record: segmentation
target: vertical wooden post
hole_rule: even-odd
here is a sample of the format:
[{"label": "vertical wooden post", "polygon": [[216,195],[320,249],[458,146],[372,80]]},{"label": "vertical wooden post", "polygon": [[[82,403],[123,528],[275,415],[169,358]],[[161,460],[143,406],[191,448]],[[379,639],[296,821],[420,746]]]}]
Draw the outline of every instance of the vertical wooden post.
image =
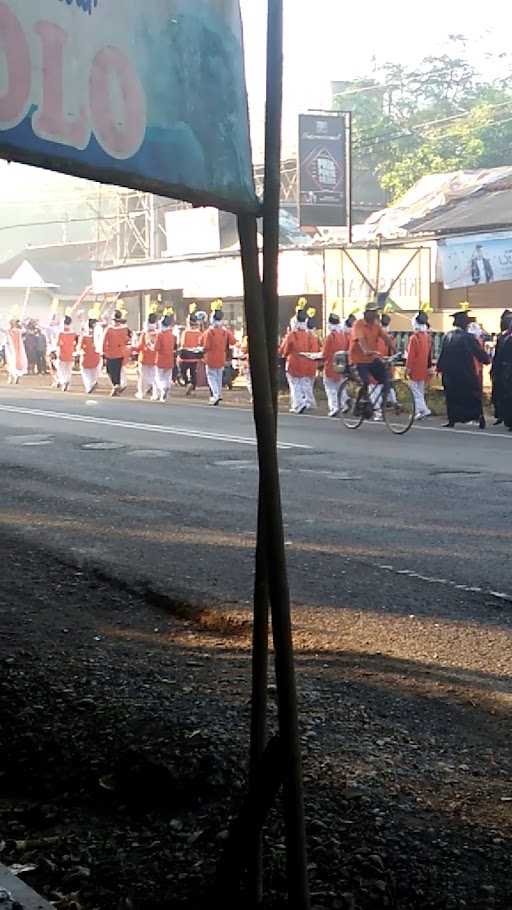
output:
[{"label": "vertical wooden post", "polygon": [[279,330],[279,295],[278,286],[280,219],[282,122],[283,76],[283,0],[268,0],[267,67],[265,153],[264,211],[263,226],[263,286],[270,378],[277,421],[277,346]]},{"label": "vertical wooden post", "polygon": [[[277,345],[279,326],[278,270],[279,249],[281,170],[282,99],[283,87],[283,0],[268,0],[267,41],[265,159],[263,241],[263,284],[265,329],[269,374],[276,427],[278,410]],[[251,786],[266,745],[267,717],[269,603],[266,532],[261,487],[260,483],[254,597],[251,738],[250,755],[250,768]],[[252,846],[249,873],[249,890],[254,907],[262,903],[263,896],[262,833],[257,832]]]},{"label": "vertical wooden post", "polygon": [[253,216],[240,216],[238,220],[245,291],[245,301],[258,449],[261,507],[265,533],[264,537],[267,565],[273,565],[267,576],[272,620],[278,702],[279,729],[284,753],[288,881],[289,905],[295,910],[310,910],[308,880],[301,761],[289,591],[288,586],[277,451],[277,433],[269,366],[267,335],[263,315],[262,285],[259,277],[257,235],[257,222]]},{"label": "vertical wooden post", "polygon": [[[259,491],[255,575],[253,598],[252,674],[251,724],[250,735],[250,769],[249,778],[251,791],[255,788],[260,766],[266,745],[267,730],[268,654],[269,619],[269,601],[266,539],[262,484],[260,479]],[[264,889],[262,835],[261,830],[256,830],[250,845],[250,857],[248,871],[248,889],[252,910],[262,905]]]}]

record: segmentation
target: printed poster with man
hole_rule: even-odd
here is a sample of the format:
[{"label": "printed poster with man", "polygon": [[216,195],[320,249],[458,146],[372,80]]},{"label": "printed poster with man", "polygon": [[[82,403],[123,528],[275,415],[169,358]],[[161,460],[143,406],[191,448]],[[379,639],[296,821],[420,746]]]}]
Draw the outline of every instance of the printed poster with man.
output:
[{"label": "printed poster with man", "polygon": [[440,243],[439,250],[444,288],[449,289],[485,285],[496,282],[512,280],[512,236],[508,234],[499,235],[493,234],[483,234],[464,237],[454,237]]},{"label": "printed poster with man", "polygon": [[102,181],[116,183],[200,203],[209,203],[234,211],[258,211],[253,183],[240,8],[237,0],[0,0],[0,156]]}]

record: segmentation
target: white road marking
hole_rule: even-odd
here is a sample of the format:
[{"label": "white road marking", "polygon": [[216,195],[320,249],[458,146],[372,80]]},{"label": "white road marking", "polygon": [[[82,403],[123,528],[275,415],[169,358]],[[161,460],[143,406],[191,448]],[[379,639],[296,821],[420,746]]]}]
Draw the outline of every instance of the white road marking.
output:
[{"label": "white road marking", "polygon": [[165,450],[136,450],[129,453],[130,457],[144,458],[148,459],[159,458],[165,458],[170,457],[171,453]]},{"label": "white road marking", "polygon": [[24,446],[30,446],[48,444],[53,444],[53,440],[49,434],[32,434],[30,435],[10,435],[5,437],[4,441],[9,444]]},{"label": "white road marking", "polygon": [[119,443],[109,442],[99,442],[97,443],[88,443],[83,445],[82,448],[86,450],[107,450],[105,451],[114,450],[119,450],[125,448],[124,444]]},{"label": "white road marking", "polygon": [[[257,446],[255,438],[218,433],[214,433],[177,427],[150,424],[73,414],[28,408],[0,405],[0,411],[36,417],[43,417],[56,420],[93,424],[99,426],[115,427],[176,436],[212,441],[226,442],[241,445]],[[311,446],[300,444],[277,442],[278,450],[312,450]]]},{"label": "white road marking", "polygon": [[[379,564],[375,564],[375,568],[391,572],[397,575],[417,579],[431,584],[435,584],[454,588],[454,589],[471,593],[478,593],[490,597],[512,603],[512,595],[505,593],[493,591],[487,591],[479,587],[466,585],[445,579],[421,575],[412,570],[396,568],[390,565]],[[346,557],[348,561],[354,561],[353,557]]]},{"label": "white road marking", "polygon": [[[424,424],[420,425],[417,421],[410,430],[416,431],[431,432],[440,432],[444,434],[461,435],[468,435],[478,438],[489,438],[495,440],[505,440],[512,443],[512,433],[481,431],[477,429],[473,430],[458,428],[448,428]],[[278,419],[288,418],[299,425],[301,421],[310,420],[318,420],[327,421],[336,426],[336,422],[327,415],[315,414],[292,415],[287,411],[281,411]],[[211,406],[175,397],[173,404],[179,406],[188,406],[200,410],[206,410],[211,411]],[[224,410],[227,414],[231,412],[238,413],[253,414],[250,405],[246,406],[227,405]],[[12,387],[11,391],[25,391],[41,392],[41,388],[19,387]],[[384,427],[383,422],[365,421],[363,426]],[[66,394],[83,400],[83,392],[74,391]],[[124,401],[134,404],[135,400],[128,398],[122,399],[118,397],[117,402]],[[99,401],[85,400],[86,406],[100,403]],[[295,445],[294,448],[313,448],[308,446]],[[111,401],[109,396],[100,402],[105,403]]]}]

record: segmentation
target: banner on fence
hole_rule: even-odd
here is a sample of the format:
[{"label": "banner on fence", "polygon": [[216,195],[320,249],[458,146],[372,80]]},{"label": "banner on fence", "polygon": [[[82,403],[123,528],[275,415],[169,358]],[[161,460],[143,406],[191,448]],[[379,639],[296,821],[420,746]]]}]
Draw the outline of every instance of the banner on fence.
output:
[{"label": "banner on fence", "polygon": [[456,237],[440,242],[439,247],[444,287],[450,289],[483,285],[496,282],[512,280],[512,236],[508,234],[483,234],[463,237]]}]

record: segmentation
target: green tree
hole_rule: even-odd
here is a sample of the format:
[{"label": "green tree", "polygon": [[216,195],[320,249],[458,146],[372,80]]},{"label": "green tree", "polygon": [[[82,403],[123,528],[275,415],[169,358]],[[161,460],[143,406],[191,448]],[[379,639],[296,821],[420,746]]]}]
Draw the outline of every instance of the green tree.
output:
[{"label": "green tree", "polygon": [[[452,36],[453,53],[427,57],[413,68],[391,63],[383,64],[369,78],[343,84],[335,97],[335,106],[342,110],[351,110],[353,115],[354,173],[365,171],[374,174],[391,200],[398,198],[422,176],[465,168],[493,167],[512,163],[512,96],[506,80],[484,80],[470,61],[471,50],[463,36]],[[508,54],[494,56],[508,62]]]}]

